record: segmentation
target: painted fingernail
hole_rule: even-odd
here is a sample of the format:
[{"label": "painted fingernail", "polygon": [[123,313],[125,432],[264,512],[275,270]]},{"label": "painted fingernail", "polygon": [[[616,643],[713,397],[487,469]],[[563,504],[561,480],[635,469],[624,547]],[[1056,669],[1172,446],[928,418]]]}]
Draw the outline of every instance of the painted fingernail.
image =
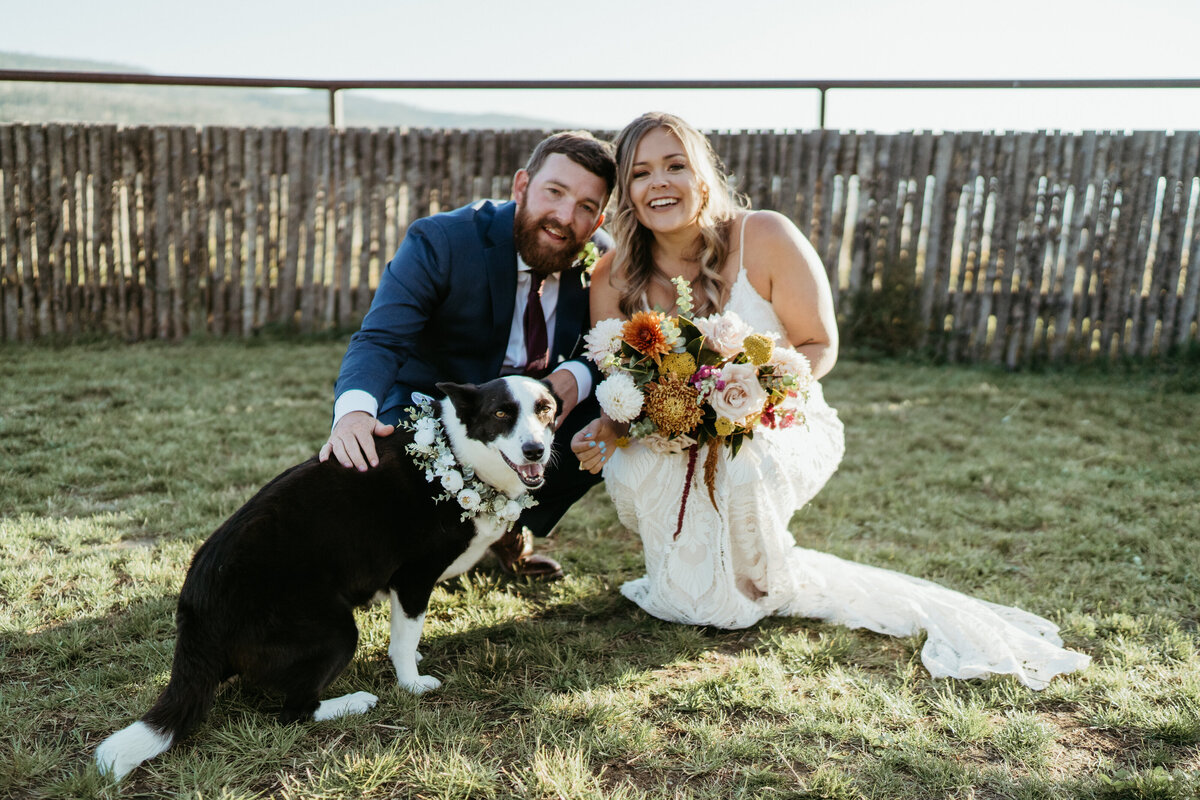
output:
[{"label": "painted fingernail", "polygon": [[593,448],[596,447],[596,443],[594,442],[589,442],[588,444],[589,448]]}]

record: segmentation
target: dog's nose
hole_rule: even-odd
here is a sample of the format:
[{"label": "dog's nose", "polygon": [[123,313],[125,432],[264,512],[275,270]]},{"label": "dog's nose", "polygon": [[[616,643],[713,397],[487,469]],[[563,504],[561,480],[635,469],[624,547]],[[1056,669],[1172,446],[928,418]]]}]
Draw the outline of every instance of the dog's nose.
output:
[{"label": "dog's nose", "polygon": [[528,442],[522,445],[522,452],[526,459],[531,462],[536,462],[541,460],[545,452],[545,448],[543,444],[536,442]]}]

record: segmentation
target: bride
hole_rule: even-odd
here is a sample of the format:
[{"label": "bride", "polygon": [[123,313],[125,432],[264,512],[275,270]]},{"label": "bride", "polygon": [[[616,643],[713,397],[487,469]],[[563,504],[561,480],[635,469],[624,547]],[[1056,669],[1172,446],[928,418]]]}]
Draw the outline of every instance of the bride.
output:
[{"label": "bride", "polygon": [[1053,676],[1085,668],[1090,658],[1062,648],[1055,624],[1021,610],[974,599],[927,581],[797,547],[788,528],[792,514],[812,498],[835,472],[844,452],[843,425],[825,400],[818,380],[830,372],[837,359],[838,337],[830,288],[820,258],[790,220],[772,211],[750,211],[730,188],[707,138],[676,116],[655,111],[632,121],[616,139],[618,173],[612,229],[617,247],[597,261],[590,288],[592,324],[654,308],[672,310],[677,300],[673,277],[689,281],[694,299],[694,318],[731,310],[756,332],[777,335],[778,346],[790,345],[810,363],[813,380],[802,408],[805,424],[775,429],[759,427],[735,456],[720,446],[711,496],[698,472],[689,469],[689,455],[652,440],[626,439],[627,428],[604,415],[584,428],[571,442],[583,470],[602,471],[622,524],[641,535],[647,575],[622,586],[622,593],[650,614],[666,621],[742,629],[771,614],[804,616],[896,636],[928,632],[921,659],[933,677],[974,678],[996,673],[1012,674],[1031,688],[1042,688]]}]

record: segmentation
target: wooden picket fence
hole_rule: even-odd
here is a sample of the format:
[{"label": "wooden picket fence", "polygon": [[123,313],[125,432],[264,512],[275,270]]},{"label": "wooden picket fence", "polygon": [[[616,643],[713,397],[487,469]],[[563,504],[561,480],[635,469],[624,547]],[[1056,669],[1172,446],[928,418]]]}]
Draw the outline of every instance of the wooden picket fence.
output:
[{"label": "wooden picket fence", "polygon": [[[483,197],[507,197],[515,173],[544,131],[502,131],[133,127],[50,125],[0,125],[0,336],[11,342],[100,332],[129,339],[175,339],[195,334],[248,336],[268,326],[314,330],[354,327],[367,309],[379,275],[413,219]],[[1034,362],[1151,355],[1196,342],[1200,285],[1200,132],[979,133],[975,132],[877,134],[815,131],[713,133],[713,145],[755,207],[775,209],[795,220],[821,253],[847,331],[855,331],[863,314],[898,332],[912,330],[911,344],[951,359],[1022,365]]]}]

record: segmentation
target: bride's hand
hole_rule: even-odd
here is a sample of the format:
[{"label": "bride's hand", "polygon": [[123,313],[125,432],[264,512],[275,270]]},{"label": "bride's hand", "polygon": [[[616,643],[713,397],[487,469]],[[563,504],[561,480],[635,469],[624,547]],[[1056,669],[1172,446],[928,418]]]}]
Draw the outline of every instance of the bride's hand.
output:
[{"label": "bride's hand", "polygon": [[605,465],[615,450],[618,433],[613,423],[608,419],[601,417],[593,421],[579,431],[571,440],[571,449],[579,460],[581,469],[586,470],[594,474],[599,472]]}]

